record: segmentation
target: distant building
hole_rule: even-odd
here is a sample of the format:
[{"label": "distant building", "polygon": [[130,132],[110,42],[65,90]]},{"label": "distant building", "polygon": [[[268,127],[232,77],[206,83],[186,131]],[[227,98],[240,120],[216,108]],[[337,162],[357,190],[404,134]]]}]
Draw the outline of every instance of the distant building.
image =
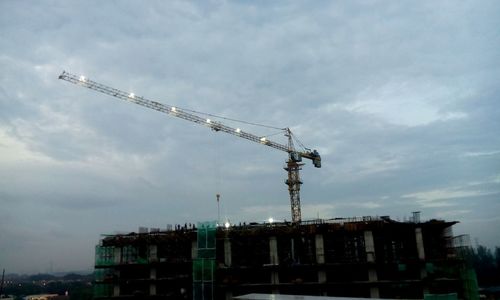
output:
[{"label": "distant building", "polygon": [[37,295],[30,295],[23,298],[26,300],[69,300],[69,297],[67,296],[63,296],[56,294],[39,294]]},{"label": "distant building", "polygon": [[363,217],[359,218],[318,220],[294,224],[286,223],[244,224],[216,227],[214,223],[203,223],[196,226],[177,226],[172,230],[112,235],[103,236],[96,250],[94,299],[127,299],[134,296],[146,299],[231,299],[236,296],[254,293],[269,294],[286,294],[320,296],[383,298],[424,298],[424,294],[457,294],[458,298],[473,299],[477,296],[477,286],[474,273],[469,270],[459,251],[464,245],[456,244],[462,240],[453,237],[451,228],[456,223],[437,220],[422,222],[416,217],[407,222],[399,222],[386,217]]}]

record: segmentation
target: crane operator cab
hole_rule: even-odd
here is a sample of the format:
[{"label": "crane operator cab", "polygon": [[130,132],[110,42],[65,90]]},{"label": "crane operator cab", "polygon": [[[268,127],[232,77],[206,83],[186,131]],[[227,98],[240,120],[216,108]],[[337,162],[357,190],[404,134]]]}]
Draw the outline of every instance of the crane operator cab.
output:
[{"label": "crane operator cab", "polygon": [[313,152],[311,154],[313,162],[313,165],[317,168],[321,168],[321,157],[317,150],[313,150]]},{"label": "crane operator cab", "polygon": [[290,159],[295,162],[300,162],[302,161],[302,157],[300,153],[298,152],[291,152],[290,155]]},{"label": "crane operator cab", "polygon": [[291,161],[297,162],[301,162],[303,157],[307,158],[312,160],[313,164],[316,168],[321,168],[321,157],[317,150],[312,150],[314,151],[298,152],[290,152],[290,157]]}]

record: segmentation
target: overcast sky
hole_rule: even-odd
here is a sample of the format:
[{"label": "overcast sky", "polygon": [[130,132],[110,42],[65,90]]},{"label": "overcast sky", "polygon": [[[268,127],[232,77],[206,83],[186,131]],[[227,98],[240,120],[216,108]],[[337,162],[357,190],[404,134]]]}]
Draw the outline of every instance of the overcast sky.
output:
[{"label": "overcast sky", "polygon": [[[414,211],[421,211],[423,220],[435,218],[461,222],[453,228],[456,235],[469,232],[472,241],[492,247],[500,245],[500,1],[199,1],[4,1],[0,1],[0,267],[8,272],[39,272],[93,269],[94,248],[101,234],[137,231],[139,226],[166,228],[167,224],[182,224],[217,219],[216,193],[221,193],[221,218],[235,222],[291,219],[285,170],[286,153],[131,104],[57,79],[63,70],[163,103],[262,124],[291,128],[305,146],[320,151],[324,167],[316,170],[308,160],[301,174],[304,182],[301,193],[303,219],[387,215],[403,221]],[[276,130],[229,122],[227,124],[261,136],[276,134]],[[286,143],[281,134],[269,138]]]}]

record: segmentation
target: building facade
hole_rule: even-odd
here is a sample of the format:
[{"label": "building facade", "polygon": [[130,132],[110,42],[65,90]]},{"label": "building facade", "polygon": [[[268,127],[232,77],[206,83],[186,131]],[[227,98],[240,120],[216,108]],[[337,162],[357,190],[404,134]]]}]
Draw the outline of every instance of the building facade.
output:
[{"label": "building facade", "polygon": [[124,299],[133,296],[150,299],[230,299],[234,296],[255,293],[378,298],[424,298],[424,294],[438,294],[457,293],[459,298],[470,299],[474,298],[475,283],[457,249],[451,228],[456,223],[437,220],[422,222],[416,219],[406,222],[399,222],[386,217],[361,217],[361,218],[317,220],[293,224],[289,223],[241,224],[218,228],[214,223],[178,226],[171,230],[104,236],[96,248],[95,281],[95,299]]}]

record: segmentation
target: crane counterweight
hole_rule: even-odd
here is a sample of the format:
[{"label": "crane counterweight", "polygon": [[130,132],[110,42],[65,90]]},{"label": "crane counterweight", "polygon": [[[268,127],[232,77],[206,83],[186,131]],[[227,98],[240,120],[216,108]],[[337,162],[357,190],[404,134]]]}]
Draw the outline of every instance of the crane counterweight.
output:
[{"label": "crane counterweight", "polygon": [[[289,157],[285,170],[289,173],[285,182],[288,186],[290,197],[292,220],[295,223],[301,223],[300,194],[300,186],[302,183],[299,172],[304,164],[300,162],[305,158],[312,160],[314,167],[321,168],[321,157],[316,150],[311,151],[307,148],[303,151],[297,151],[294,146],[293,139],[293,134],[289,128],[283,129],[288,140],[288,144],[284,145],[270,140],[265,137],[255,135],[244,131],[239,128],[233,128],[222,123],[207,118],[203,118],[189,110],[182,109],[155,101],[149,100],[135,94],[122,91],[93,81],[83,76],[77,76],[64,71],[58,78],[65,81],[100,92],[125,101],[134,103],[179,118],[206,126],[217,132],[223,132],[277,149],[288,153]],[[256,125],[256,124],[245,122],[244,123]],[[214,115],[204,114],[210,116]],[[224,118],[228,120],[233,119]]]}]

